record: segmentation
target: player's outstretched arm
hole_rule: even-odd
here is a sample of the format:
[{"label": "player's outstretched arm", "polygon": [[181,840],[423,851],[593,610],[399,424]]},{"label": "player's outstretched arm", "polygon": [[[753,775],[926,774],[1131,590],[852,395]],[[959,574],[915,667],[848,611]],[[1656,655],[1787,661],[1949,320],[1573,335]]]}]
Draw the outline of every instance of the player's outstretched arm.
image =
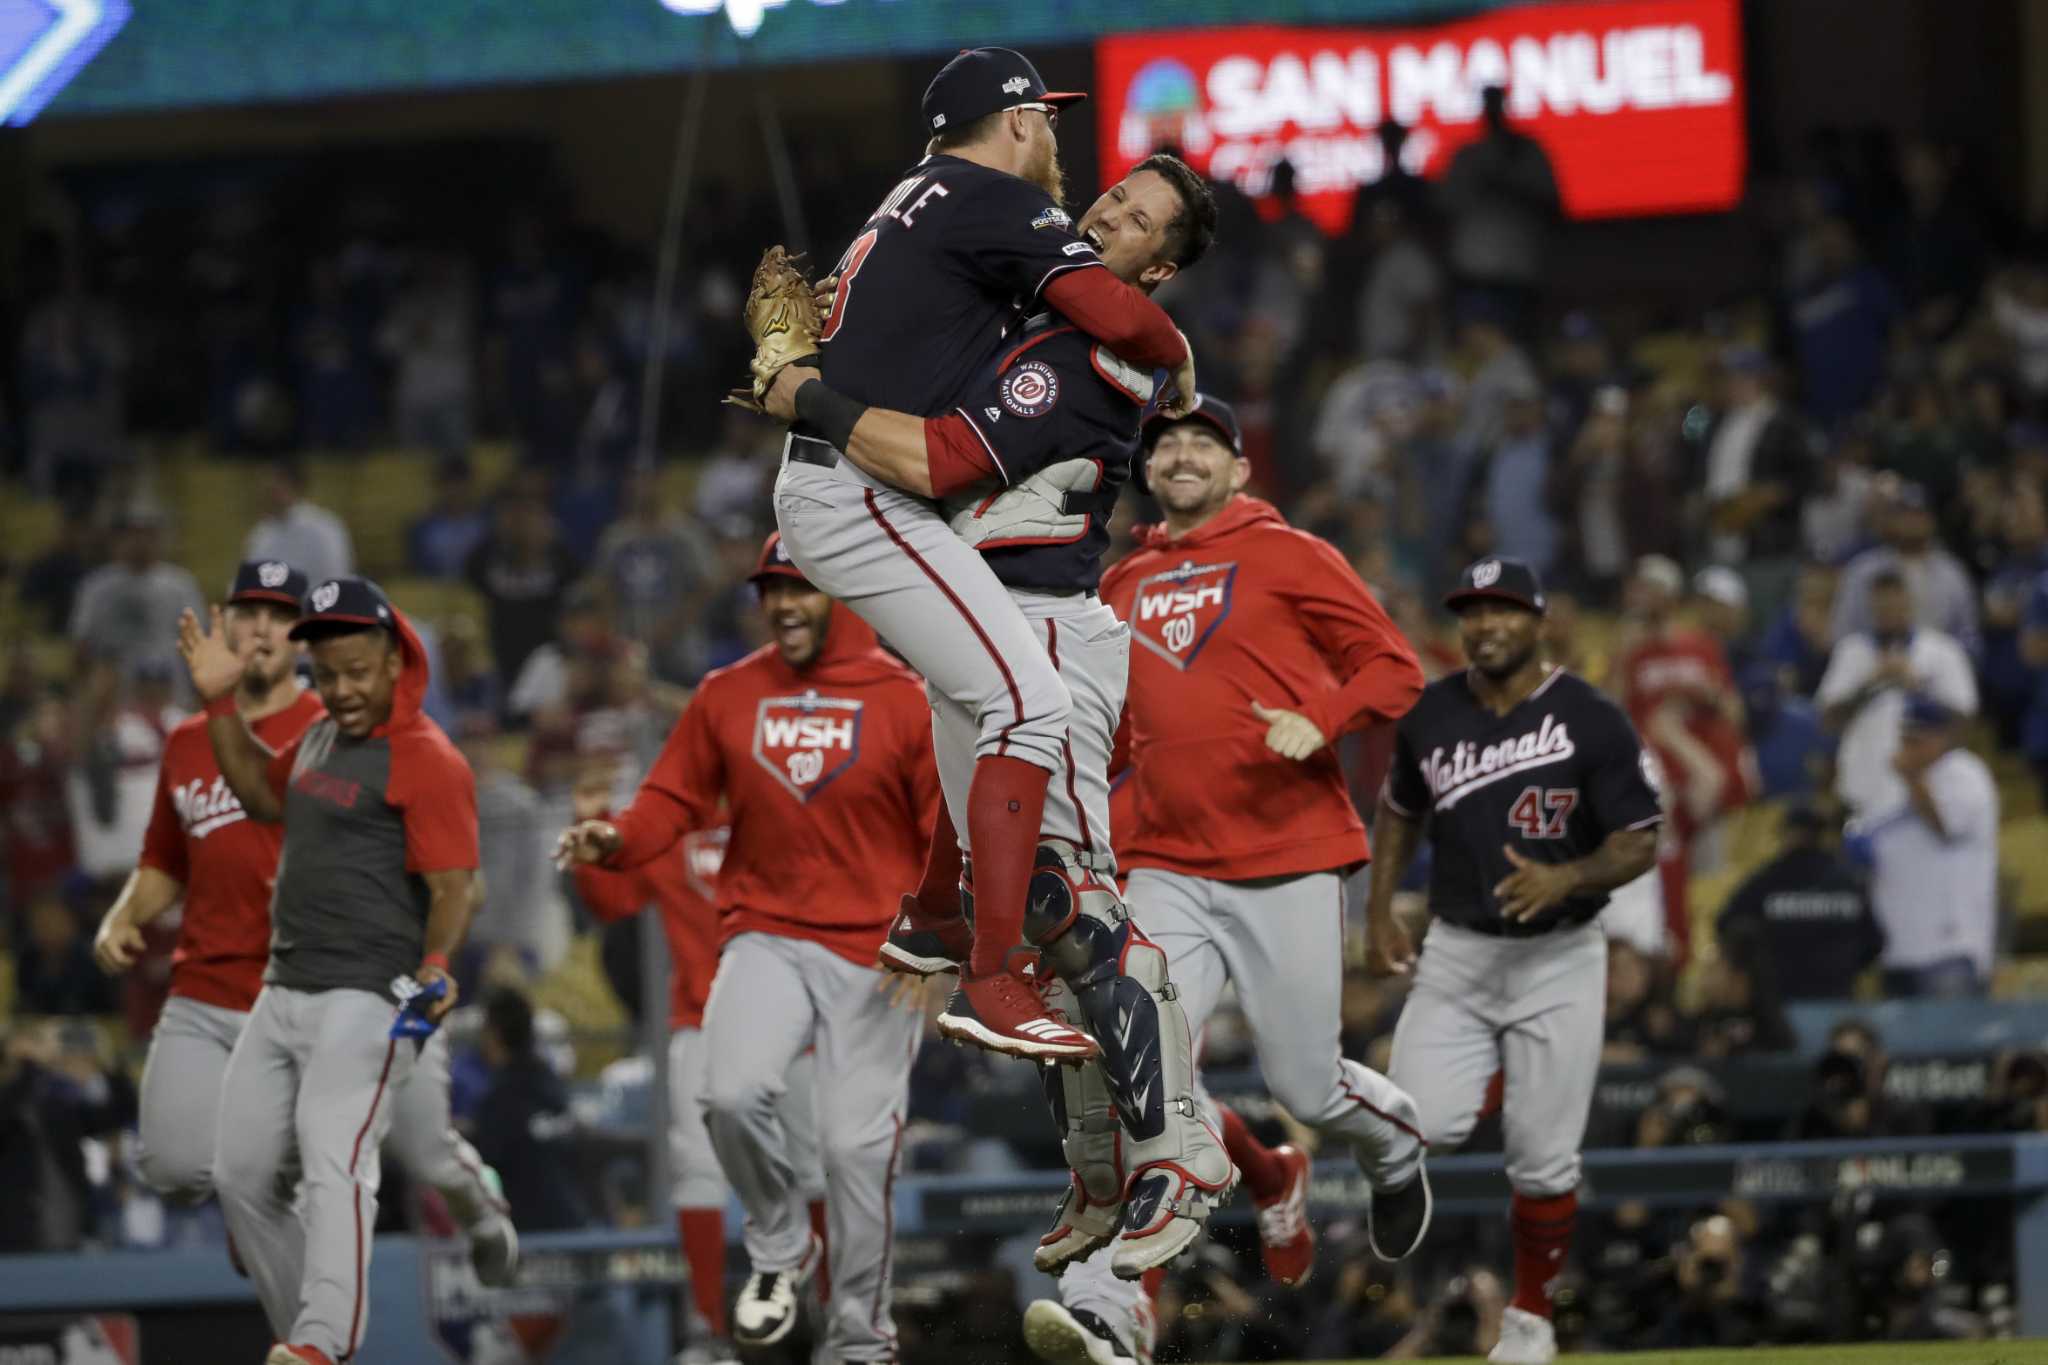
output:
[{"label": "player's outstretched arm", "polygon": [[158,869],[147,865],[136,867],[100,923],[93,942],[94,958],[102,970],[116,976],[132,967],[145,946],[142,930],[171,907],[183,895],[183,884]]},{"label": "player's outstretched arm", "polygon": [[1393,913],[1393,896],[1414,858],[1421,837],[1421,821],[1394,808],[1383,794],[1377,805],[1372,830],[1372,874],[1367,907],[1368,971],[1375,975],[1405,975],[1413,970],[1415,955],[1412,941]]},{"label": "player's outstretched arm", "polygon": [[907,413],[863,405],[826,387],[818,370],[803,366],[788,366],[777,375],[764,401],[768,414],[786,422],[803,421],[848,457],[860,470],[894,487],[921,497],[933,497],[933,479],[927,445],[925,419]]},{"label": "player's outstretched arm", "polygon": [[448,869],[423,873],[431,897],[425,928],[422,964],[414,977],[424,985],[438,979],[446,981],[446,995],[427,1010],[429,1019],[437,1023],[455,1006],[460,991],[448,967],[449,959],[465,940],[471,919],[483,896],[482,875],[474,869]]},{"label": "player's outstretched arm", "polygon": [[228,647],[221,609],[215,605],[210,612],[210,628],[202,628],[195,614],[188,609],[179,618],[179,648],[196,690],[206,705],[209,740],[224,777],[249,818],[267,822],[282,821],[284,812],[283,795],[270,784],[269,767],[276,754],[254,734],[235,706],[234,693],[249,660]]}]

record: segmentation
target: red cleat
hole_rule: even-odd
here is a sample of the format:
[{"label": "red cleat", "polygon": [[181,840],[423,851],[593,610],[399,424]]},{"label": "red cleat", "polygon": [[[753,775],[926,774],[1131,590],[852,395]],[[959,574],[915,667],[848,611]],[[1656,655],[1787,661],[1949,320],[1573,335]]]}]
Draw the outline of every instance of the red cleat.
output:
[{"label": "red cleat", "polygon": [[1034,987],[1013,971],[1004,969],[979,977],[964,975],[936,1024],[941,1035],[951,1040],[1030,1060],[1078,1064],[1101,1056],[1101,1048],[1091,1036],[1050,1011]]},{"label": "red cleat", "polygon": [[1287,1165],[1289,1175],[1284,1190],[1270,1199],[1255,1199],[1264,1265],[1270,1279],[1289,1288],[1299,1287],[1309,1279],[1314,1264],[1315,1236],[1306,1211],[1311,1163],[1306,1153],[1290,1143],[1272,1149],[1274,1157]]},{"label": "red cleat", "polygon": [[323,1352],[311,1346],[285,1344],[281,1343],[274,1346],[265,1358],[265,1365],[335,1365],[334,1361]]},{"label": "red cleat", "polygon": [[915,896],[904,895],[900,912],[878,954],[878,965],[886,970],[923,977],[946,972],[958,972],[971,954],[974,934],[965,914],[957,909],[947,916],[935,917],[927,914]]}]

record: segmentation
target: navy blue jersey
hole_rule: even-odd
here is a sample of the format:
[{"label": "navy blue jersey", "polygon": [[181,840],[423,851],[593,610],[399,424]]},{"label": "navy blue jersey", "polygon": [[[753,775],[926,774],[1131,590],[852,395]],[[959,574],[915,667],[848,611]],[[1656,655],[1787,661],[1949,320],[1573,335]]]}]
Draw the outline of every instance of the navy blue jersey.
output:
[{"label": "navy blue jersey", "polygon": [[1425,821],[1434,847],[1429,908],[1435,917],[1484,933],[1513,936],[1537,934],[1590,920],[1607,903],[1606,894],[1575,898],[1522,925],[1504,920],[1492,888],[1514,870],[1502,848],[1509,846],[1533,862],[1562,863],[1588,856],[1616,831],[1654,826],[1662,819],[1647,756],[1626,714],[1597,688],[1560,668],[1503,717],[1482,706],[1461,670],[1427,686],[1414,707],[1397,723],[1395,752],[1383,796],[1398,813]]},{"label": "navy blue jersey", "polygon": [[979,541],[979,547],[997,578],[1007,586],[1042,591],[1093,590],[1102,576],[1101,558],[1109,543],[1108,524],[1122,487],[1129,481],[1138,450],[1140,418],[1154,387],[1152,375],[1128,365],[1055,313],[1033,317],[992,368],[952,411],[966,422],[997,467],[1004,486],[1013,485],[1058,464],[1085,460],[1094,466],[1086,482],[1065,494],[1065,512],[1083,518],[1071,531]]},{"label": "navy blue jersey", "polygon": [[927,417],[948,408],[989,367],[1048,282],[1062,272],[1101,265],[1093,246],[1075,235],[1070,218],[1045,191],[1025,180],[942,153],[920,161],[891,191],[834,267],[839,281],[831,318],[821,334],[823,379],[831,388],[863,403]]}]

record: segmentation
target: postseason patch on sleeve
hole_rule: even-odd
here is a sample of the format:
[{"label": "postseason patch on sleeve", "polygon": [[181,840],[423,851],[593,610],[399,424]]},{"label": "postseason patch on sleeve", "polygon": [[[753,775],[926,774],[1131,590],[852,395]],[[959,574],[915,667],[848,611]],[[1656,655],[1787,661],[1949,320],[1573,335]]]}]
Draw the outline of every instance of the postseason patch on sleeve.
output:
[{"label": "postseason patch on sleeve", "polygon": [[1066,212],[1057,206],[1047,206],[1030,222],[1033,229],[1058,228],[1071,231],[1072,220]]}]

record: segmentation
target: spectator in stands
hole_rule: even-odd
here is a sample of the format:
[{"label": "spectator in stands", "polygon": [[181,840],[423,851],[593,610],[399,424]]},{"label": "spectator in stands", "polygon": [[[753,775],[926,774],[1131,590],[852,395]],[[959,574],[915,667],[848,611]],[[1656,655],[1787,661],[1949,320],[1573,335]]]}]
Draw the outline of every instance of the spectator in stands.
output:
[{"label": "spectator in stands", "polygon": [[1895,805],[1873,810],[1859,832],[1868,845],[1872,865],[1871,898],[1886,939],[1882,962],[1888,996],[1976,996],[1988,992],[1997,942],[1999,801],[1996,782],[1984,761],[1962,745],[1961,716],[1936,697],[1919,693],[1905,701],[1901,737],[1892,765],[1904,792]]},{"label": "spectator in stands", "polygon": [[75,845],[65,795],[65,775],[70,762],[68,712],[62,696],[53,688],[39,695],[27,714],[0,741],[0,844],[6,851],[6,905],[18,908],[57,884],[75,864]]},{"label": "spectator in stands", "polygon": [[1866,262],[1852,226],[1842,218],[1829,218],[1821,224],[1816,236],[1815,276],[1791,301],[1791,313],[1802,380],[1802,404],[1808,415],[1823,427],[1832,427],[1869,403],[1882,381],[1891,328],[1900,311],[1893,291],[1880,272]]},{"label": "spectator in stands", "polygon": [[598,545],[595,568],[609,586],[619,632],[646,645],[657,675],[679,681],[692,681],[703,671],[699,620],[709,593],[714,590],[712,549],[698,525],[670,513],[659,478],[652,469],[636,469],[627,481],[621,518],[607,530]]},{"label": "spectator in stands", "polygon": [[91,1028],[18,1015],[0,1022],[0,1185],[8,1194],[0,1203],[0,1253],[76,1251],[95,1230],[93,1191],[84,1148],[86,1138],[110,1139],[136,1119],[135,1089],[122,1072],[104,1065]]},{"label": "spectator in stands", "polygon": [[487,603],[488,630],[494,667],[500,678],[516,678],[531,654],[552,636],[563,596],[581,570],[573,556],[562,546],[544,495],[517,484],[498,500],[492,532],[471,555],[463,573]]},{"label": "spectator in stands", "polygon": [[59,896],[47,894],[30,904],[15,961],[17,1009],[25,1015],[102,1015],[114,1012],[116,997],[112,981],[94,963],[89,936],[81,931],[77,917]]},{"label": "spectator in stands", "polygon": [[349,531],[338,516],[306,499],[306,470],[302,461],[288,457],[272,464],[260,487],[265,510],[244,541],[243,560],[279,560],[301,570],[314,585],[354,573],[354,553]]},{"label": "spectator in stands", "polygon": [[315,262],[308,273],[308,296],[292,325],[292,346],[296,359],[296,389],[302,438],[307,445],[318,450],[355,451],[364,447],[380,416],[368,336],[357,308],[351,306],[340,260],[326,259]]},{"label": "spectator in stands", "polygon": [[1750,747],[1756,758],[1761,795],[1766,798],[1804,797],[1822,788],[1828,782],[1835,751],[1834,739],[1827,730],[1819,708],[1805,696],[1787,693],[1778,671],[1768,664],[1753,664],[1739,676]]},{"label": "spectator in stands", "polygon": [[183,610],[205,613],[205,598],[190,572],[162,558],[162,513],[148,504],[132,501],[115,515],[113,561],[92,572],[79,586],[68,629],[82,660],[96,658],[111,661],[124,684],[151,661],[182,675],[183,669],[175,653],[176,624]]},{"label": "spectator in stands", "polygon": [[1684,1021],[1671,998],[1668,983],[1661,981],[1654,963],[1626,942],[1611,939],[1608,946],[1605,1040],[1602,1060],[1613,1065],[1646,1061],[1651,1054],[1684,1052],[1690,1045]]},{"label": "spectator in stands", "polygon": [[1877,1031],[1861,1019],[1851,1018],[1837,1023],[1830,1031],[1827,1050],[1815,1065],[1808,1106],[1793,1122],[1786,1136],[1791,1140],[1804,1141],[1911,1136],[1928,1132],[1931,1117],[1919,1107],[1890,1100],[1884,1087],[1890,1061]]},{"label": "spectator in stands", "polygon": [[1872,599],[1877,576],[1889,572],[1902,576],[1909,587],[1916,623],[1946,633],[1969,651],[1977,649],[1979,634],[1976,587],[1967,570],[1935,537],[1936,521],[1926,490],[1918,484],[1892,482],[1885,485],[1889,495],[1880,507],[1878,527],[1884,543],[1852,558],[1842,574],[1834,606],[1833,629],[1837,641],[1854,632],[1873,630],[1875,610]]},{"label": "spectator in stands", "polygon": [[1751,600],[1747,583],[1742,575],[1724,565],[1711,565],[1694,575],[1691,585],[1691,607],[1694,618],[1702,632],[1719,644],[1732,672],[1739,673],[1753,660]]},{"label": "spectator in stands", "polygon": [[1773,388],[1770,362],[1762,352],[1749,347],[1732,347],[1722,355],[1723,397],[1706,445],[1705,485],[1713,559],[1741,570],[1760,619],[1773,619],[1788,597],[1800,562],[1800,510],[1813,484],[1816,471],[1805,431],[1797,416],[1780,405]]},{"label": "spectator in stands", "polygon": [[1775,988],[1774,976],[1751,971],[1722,952],[1703,953],[1693,981],[1695,1000],[1687,1022],[1695,1053],[1702,1058],[1724,1058],[1758,1052],[1781,1051],[1794,1047],[1795,1040]]},{"label": "spectator in stands", "polygon": [[522,1231],[556,1231],[585,1226],[590,1220],[576,1168],[573,1144],[577,1127],[563,1083],[536,1049],[533,1007],[517,989],[499,986],[486,1000],[482,1050],[492,1074],[476,1114],[471,1136],[480,1157],[500,1174],[506,1198]]},{"label": "spectator in stands", "polygon": [[1544,423],[1540,387],[1532,380],[1502,389],[1501,434],[1480,475],[1479,511],[1491,529],[1493,552],[1525,561],[1542,574],[1549,575],[1565,546],[1565,532],[1549,505],[1552,456],[1548,429]]},{"label": "spectator in stands", "polygon": [[477,494],[474,469],[467,456],[459,455],[442,458],[435,466],[433,504],[407,528],[407,561],[411,572],[439,579],[459,579],[470,557],[490,532],[491,516]]},{"label": "spectator in stands", "polygon": [[1984,1099],[1971,1117],[1966,1132],[2048,1133],[2048,1055],[2037,1047],[2007,1049],[1995,1059]]},{"label": "spectator in stands", "polygon": [[1837,431],[1832,445],[1821,456],[1813,485],[1800,510],[1801,543],[1806,557],[1813,562],[1839,567],[1868,544],[1873,517],[1877,513],[1874,420],[1866,414],[1849,419]]},{"label": "spectator in stands", "polygon": [[2014,369],[2024,394],[2036,405],[2048,397],[2048,268],[2036,261],[2013,265],[1991,281],[1988,293],[1992,320],[2012,350]]},{"label": "spectator in stands", "polygon": [[380,332],[379,346],[396,364],[393,404],[396,435],[401,445],[450,457],[463,456],[470,448],[473,423],[474,342],[471,322],[475,307],[467,266],[455,257],[435,256],[417,262],[410,280],[394,302]]},{"label": "spectator in stands", "polygon": [[117,312],[88,290],[84,268],[76,251],[61,252],[47,240],[30,244],[40,258],[23,261],[25,281],[58,283],[27,312],[16,351],[28,470],[32,484],[42,493],[91,493],[97,490],[107,467],[122,457],[126,437],[124,415],[130,352],[128,339]]},{"label": "spectator in stands", "polygon": [[1483,458],[1503,440],[1506,422],[1505,411],[1511,403],[1541,397],[1541,380],[1530,358],[1503,324],[1501,309],[1483,299],[1460,303],[1459,345],[1472,365],[1471,377],[1460,400],[1460,419],[1455,439],[1459,446],[1474,458]]},{"label": "spectator in stands", "polygon": [[482,877],[487,888],[486,912],[475,916],[464,954],[480,960],[501,944],[515,949],[527,971],[551,970],[567,945],[567,924],[559,922],[561,905],[547,861],[548,829],[538,794],[500,758],[496,731],[480,716],[461,737],[460,746],[475,775]]},{"label": "spectator in stands", "polygon": [[34,631],[51,635],[63,635],[70,620],[76,597],[83,580],[104,560],[104,535],[97,523],[94,503],[90,498],[73,497],[62,501],[60,522],[55,542],[23,567],[18,592],[20,603],[30,611]]},{"label": "spectator in stands", "polygon": [[2018,747],[2025,716],[2035,692],[2036,669],[2024,654],[2022,636],[2029,608],[2048,573],[2048,511],[2040,485],[2030,478],[2001,479],[1999,516],[2003,561],[1985,583],[1982,596],[1983,648],[1981,673],[1984,711],[1993,721],[2001,747]]},{"label": "spectator in stands", "polygon": [[173,675],[168,666],[152,659],[138,667],[125,691],[112,667],[103,661],[91,661],[74,683],[72,761],[66,774],[66,795],[80,870],[94,880],[123,879],[134,867],[156,797],[158,769],[170,731],[183,719],[184,712],[172,702]]},{"label": "spectator in stands", "polygon": [[483,630],[472,614],[460,613],[449,617],[442,625],[428,702],[430,709],[437,699],[442,710],[433,717],[452,736],[495,731],[503,704],[503,688],[491,661],[489,645]]},{"label": "spectator in stands", "polygon": [[1399,197],[1386,196],[1373,203],[1367,225],[1373,252],[1358,305],[1359,344],[1366,359],[1415,363],[1428,359],[1437,347],[1444,282],[1439,268],[1423,241],[1417,224]]},{"label": "spectator in stands", "polygon": [[1722,952],[1785,1002],[1850,999],[1861,974],[1877,962],[1886,941],[1860,877],[1839,855],[1827,813],[1815,802],[1800,802],[1786,812],[1781,852],[1737,887],[1717,919],[1716,937]]},{"label": "spectator in stands", "polygon": [[1823,564],[1808,564],[1800,570],[1791,603],[1767,626],[1757,651],[1761,660],[1776,672],[1782,691],[1801,698],[1812,697],[1818,689],[1834,645],[1832,611],[1838,572]]},{"label": "spectator in stands", "polygon": [[1571,440],[1569,453],[1554,473],[1550,499],[1577,532],[1569,540],[1572,561],[1564,577],[1597,601],[1608,602],[1630,563],[1627,494],[1631,439],[1628,392],[1619,385],[1606,385],[1590,397],[1590,407]]},{"label": "spectator in stands", "polygon": [[1671,1068],[1658,1078],[1654,1098],[1636,1119],[1633,1146],[1643,1149],[1658,1149],[1681,1146],[1710,1145],[1727,1141],[1731,1131],[1727,1113],[1727,1097],[1724,1086],[1700,1066],[1685,1064]]},{"label": "spectator in stands", "polygon": [[1853,814],[1877,815],[1904,804],[1905,787],[1892,767],[1909,693],[1924,692],[1955,713],[1972,715],[1977,707],[1976,681],[1966,652],[1952,637],[1937,629],[1914,625],[1913,597],[1902,573],[1881,569],[1869,582],[1870,628],[1845,635],[1836,646],[1816,697],[1828,728],[1840,736],[1836,789]]},{"label": "spectator in stands", "polygon": [[1748,1347],[1758,1342],[1764,1315],[1763,1298],[1765,1288],[1752,1273],[1737,1224],[1728,1217],[1718,1214],[1695,1221],[1669,1260],[1669,1279],[1657,1299],[1667,1305],[1662,1319],[1642,1344],[1657,1350]]},{"label": "spectator in stands", "polygon": [[[572,708],[582,697],[593,697],[601,688],[604,669],[619,644],[609,625],[603,599],[597,587],[586,582],[571,587],[562,599],[553,636],[532,651],[515,677],[506,705],[509,716],[528,722],[543,713]],[[574,676],[580,667],[585,675],[580,685]]]},{"label": "spectator in stands", "polygon": [[1910,326],[1919,342],[1932,345],[1946,339],[1960,324],[1976,299],[1983,272],[1984,241],[1974,215],[1954,186],[1955,152],[1926,137],[1906,138],[1899,155],[1898,176],[1906,194],[1905,212],[1891,234],[1887,252],[1890,274],[1898,283]]},{"label": "spectator in stands", "polygon": [[1507,90],[1491,85],[1482,92],[1482,116],[1486,132],[1453,155],[1438,191],[1449,227],[1448,251],[1451,268],[1461,288],[1483,292],[1505,306],[1512,326],[1528,324],[1539,301],[1551,235],[1563,212],[1551,161],[1536,140],[1513,129],[1507,121]]}]

